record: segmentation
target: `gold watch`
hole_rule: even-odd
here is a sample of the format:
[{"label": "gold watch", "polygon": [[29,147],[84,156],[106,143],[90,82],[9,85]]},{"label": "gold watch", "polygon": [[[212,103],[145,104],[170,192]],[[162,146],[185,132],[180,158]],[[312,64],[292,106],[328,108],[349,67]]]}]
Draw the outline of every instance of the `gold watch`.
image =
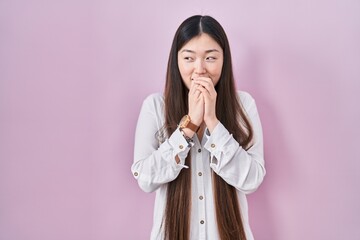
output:
[{"label": "gold watch", "polygon": [[200,127],[196,125],[191,122],[191,119],[189,115],[184,115],[186,116],[183,116],[180,122],[179,127],[181,129],[186,128],[188,128],[196,133],[199,128]]}]

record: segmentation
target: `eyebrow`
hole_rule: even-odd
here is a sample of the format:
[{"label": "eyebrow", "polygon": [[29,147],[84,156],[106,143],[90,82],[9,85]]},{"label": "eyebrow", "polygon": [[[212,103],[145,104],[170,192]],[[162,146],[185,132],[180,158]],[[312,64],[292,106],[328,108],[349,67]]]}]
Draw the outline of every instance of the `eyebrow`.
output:
[{"label": "eyebrow", "polygon": [[[218,52],[220,51],[216,49],[208,49],[210,50],[206,50],[205,53]],[[180,52],[182,53],[183,52],[196,53],[195,51],[187,49],[185,49]]]}]

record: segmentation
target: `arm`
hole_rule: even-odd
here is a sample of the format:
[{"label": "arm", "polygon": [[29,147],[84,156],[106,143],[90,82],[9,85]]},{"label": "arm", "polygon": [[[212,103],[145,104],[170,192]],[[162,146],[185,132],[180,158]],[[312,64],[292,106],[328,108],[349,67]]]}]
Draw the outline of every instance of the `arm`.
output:
[{"label": "arm", "polygon": [[156,134],[163,124],[160,118],[163,114],[162,109],[163,106],[157,102],[156,96],[153,95],[144,100],[139,116],[136,129],[134,151],[134,162],[132,165],[131,170],[141,189],[146,192],[153,192],[163,184],[167,183],[175,179],[184,167],[185,160],[190,148],[189,148],[186,140],[178,129],[167,139],[163,143],[159,144],[159,140],[156,138]]},{"label": "arm", "polygon": [[233,186],[240,191],[246,193],[250,193],[256,190],[263,180],[266,173],[264,165],[263,148],[263,142],[262,129],[260,120],[254,99],[249,95],[246,96],[248,102],[246,111],[253,128],[254,134],[253,145],[247,150],[243,149],[239,144],[221,123],[218,123],[212,132],[205,145],[205,147],[211,154],[211,160],[210,167],[229,184]]}]

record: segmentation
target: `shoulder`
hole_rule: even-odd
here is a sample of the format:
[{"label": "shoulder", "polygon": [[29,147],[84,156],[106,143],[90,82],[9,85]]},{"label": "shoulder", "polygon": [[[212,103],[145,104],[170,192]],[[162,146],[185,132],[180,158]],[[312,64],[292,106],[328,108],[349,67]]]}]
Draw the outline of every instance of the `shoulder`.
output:
[{"label": "shoulder", "polygon": [[152,93],[147,96],[146,97],[144,101],[145,102],[163,102],[164,100],[163,94],[159,93]]},{"label": "shoulder", "polygon": [[152,93],[145,97],[144,101],[143,102],[143,107],[154,109],[162,108],[162,107],[164,104],[164,98],[163,94],[159,93]]},{"label": "shoulder", "polygon": [[255,116],[259,113],[258,112],[255,99],[254,99],[250,93],[243,91],[238,91],[238,98],[243,109],[249,116]]},{"label": "shoulder", "polygon": [[244,108],[247,109],[252,105],[253,105],[255,101],[253,97],[252,97],[250,93],[243,91],[237,91],[238,98]]}]

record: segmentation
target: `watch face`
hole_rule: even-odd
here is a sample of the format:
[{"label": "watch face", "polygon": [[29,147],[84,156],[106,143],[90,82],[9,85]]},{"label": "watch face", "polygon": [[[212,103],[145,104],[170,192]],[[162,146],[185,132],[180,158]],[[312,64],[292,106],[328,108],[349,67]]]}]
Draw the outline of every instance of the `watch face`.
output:
[{"label": "watch face", "polygon": [[187,115],[186,115],[181,119],[180,123],[180,127],[182,128],[186,128],[188,124],[190,121],[190,117]]}]

